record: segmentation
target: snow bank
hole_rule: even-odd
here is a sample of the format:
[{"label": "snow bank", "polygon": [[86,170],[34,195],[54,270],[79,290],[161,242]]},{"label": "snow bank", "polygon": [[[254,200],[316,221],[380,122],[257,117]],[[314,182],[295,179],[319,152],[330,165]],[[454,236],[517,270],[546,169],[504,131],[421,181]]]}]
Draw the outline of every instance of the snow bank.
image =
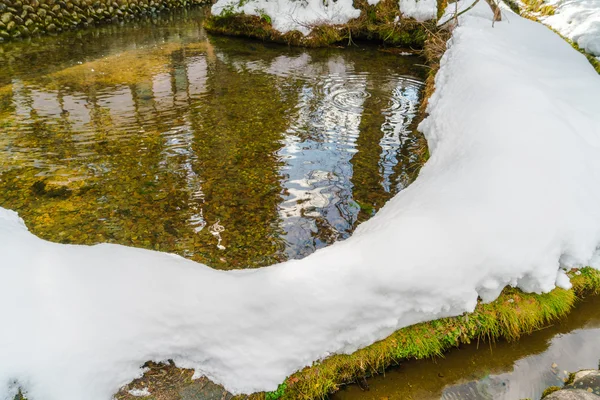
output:
[{"label": "snow bank", "polygon": [[[361,11],[353,7],[353,0],[226,0],[218,0],[211,8],[212,15],[223,15],[231,12],[257,16],[269,15],[273,28],[282,33],[298,30],[305,35],[309,34],[313,27],[320,25],[344,24],[360,16]],[[437,18],[437,0],[400,0],[400,10],[404,17],[412,17],[419,21],[424,21]],[[367,0],[369,5],[376,5],[381,0]]]},{"label": "snow bank", "polygon": [[220,272],[177,256],[108,244],[87,247],[49,243],[31,235],[14,212],[0,208],[0,319],[0,398],[10,399],[18,385],[25,387],[31,400],[107,400],[121,386],[139,375],[144,361],[173,358],[178,365],[193,368],[236,393],[275,389],[288,374],[332,353],[351,352],[408,325],[473,310],[479,296],[490,302],[505,285],[516,285],[527,291],[543,292],[553,289],[556,282],[569,286],[562,267],[600,263],[600,147],[600,114],[597,101],[600,79],[584,57],[545,27],[511,14],[492,28],[490,11],[484,1],[461,19],[436,80],[436,91],[429,104],[430,116],[422,123],[432,154],[415,183],[391,200],[375,217],[360,226],[350,239],[318,251],[307,258],[256,270]]},{"label": "snow bank", "polygon": [[309,34],[313,26],[327,24],[342,24],[360,16],[360,10],[353,8],[353,0],[249,0],[245,1],[233,0],[218,0],[211,8],[212,15],[221,15],[228,12],[243,13],[250,15],[260,16],[266,14],[271,18],[273,28],[282,33],[297,30],[305,35]]},{"label": "snow bank", "polygon": [[401,0],[399,2],[400,10],[403,16],[407,18],[413,18],[418,21],[423,22],[429,20],[433,20],[437,19],[437,0]]},{"label": "snow bank", "polygon": [[600,56],[600,0],[551,0],[546,2],[556,7],[555,15],[543,17],[540,19],[562,35],[574,41],[583,49],[587,52],[596,56]]}]

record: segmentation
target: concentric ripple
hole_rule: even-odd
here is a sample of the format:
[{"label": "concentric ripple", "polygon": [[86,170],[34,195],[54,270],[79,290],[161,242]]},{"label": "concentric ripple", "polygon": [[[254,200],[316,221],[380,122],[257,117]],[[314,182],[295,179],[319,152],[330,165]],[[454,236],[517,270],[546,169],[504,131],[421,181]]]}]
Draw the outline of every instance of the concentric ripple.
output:
[{"label": "concentric ripple", "polygon": [[[418,71],[409,61],[370,49],[356,49],[317,51],[283,49],[226,38],[200,37],[193,12],[189,20],[166,21],[158,31],[151,26],[113,28],[98,42],[96,33],[75,37],[63,36],[59,46],[50,37],[31,54],[16,44],[1,44],[0,59],[16,54],[8,77],[0,69],[0,206],[19,211],[34,234],[62,243],[112,242],[176,253],[219,268],[266,265],[287,258],[300,258],[335,241],[348,237],[358,222],[368,218],[406,183],[408,166],[403,156],[412,137],[411,124],[419,100],[420,82],[411,77]],[[42,71],[29,68],[35,56],[49,60]]]}]

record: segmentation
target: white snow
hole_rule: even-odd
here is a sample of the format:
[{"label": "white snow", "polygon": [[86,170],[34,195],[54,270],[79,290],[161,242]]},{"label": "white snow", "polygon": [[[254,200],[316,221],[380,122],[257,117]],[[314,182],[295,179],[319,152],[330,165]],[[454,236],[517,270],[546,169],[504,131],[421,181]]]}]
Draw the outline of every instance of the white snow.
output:
[{"label": "white snow", "polygon": [[145,388],[141,389],[132,389],[128,391],[129,394],[135,397],[146,397],[151,395],[151,392],[147,389],[149,388]]},{"label": "white snow", "polygon": [[404,18],[413,18],[416,20],[421,22],[438,18],[437,17],[437,0],[399,0],[400,10]]},{"label": "white snow", "polygon": [[360,10],[353,8],[353,0],[249,0],[245,1],[233,0],[218,0],[211,8],[212,15],[220,15],[224,12],[242,12],[248,15],[260,16],[265,14],[270,17],[273,28],[283,33],[296,30],[308,35],[314,26],[326,24],[342,24],[360,16]]},{"label": "white snow", "polygon": [[[282,33],[298,30],[305,35],[309,34],[314,27],[321,25],[344,24],[351,20],[360,16],[361,11],[353,6],[353,0],[224,0],[218,0],[211,8],[212,15],[221,15],[231,12],[257,16],[268,15],[271,20],[272,27]],[[400,10],[404,17],[412,17],[419,21],[424,21],[437,18],[437,0],[399,0]],[[367,0],[369,5],[376,5],[381,0]]]},{"label": "white snow", "polygon": [[545,23],[557,31],[562,35],[574,41],[583,49],[587,52],[596,56],[600,56],[600,0],[550,0],[545,3],[555,6],[555,15],[539,18]]},{"label": "white snow", "polygon": [[0,359],[0,399],[10,399],[20,384],[31,400],[107,400],[121,386],[139,376],[144,361],[172,359],[180,366],[193,368],[236,393],[275,389],[290,373],[332,353],[350,353],[410,324],[474,310],[478,296],[491,302],[505,285],[515,285],[527,291],[543,292],[568,283],[562,269],[589,264],[600,266],[600,114],[597,101],[600,79],[584,57],[546,27],[513,15],[492,27],[491,13],[484,1],[461,18],[436,79],[436,91],[429,103],[430,116],[420,125],[430,143],[431,157],[415,182],[385,205],[375,217],[360,226],[352,237],[302,259],[256,270],[218,271],[177,256],[110,244],[87,247],[49,243],[32,235],[14,212],[0,208]]}]

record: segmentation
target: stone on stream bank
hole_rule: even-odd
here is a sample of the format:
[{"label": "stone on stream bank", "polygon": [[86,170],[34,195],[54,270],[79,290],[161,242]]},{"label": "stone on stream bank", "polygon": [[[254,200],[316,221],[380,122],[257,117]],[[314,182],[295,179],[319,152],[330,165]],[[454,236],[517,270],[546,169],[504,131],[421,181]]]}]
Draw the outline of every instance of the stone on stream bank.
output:
[{"label": "stone on stream bank", "polygon": [[207,0],[0,0],[0,41],[78,29],[105,23],[133,20],[142,17],[155,15],[162,11],[199,5],[209,4]]},{"label": "stone on stream bank", "polygon": [[546,390],[547,395],[542,398],[546,400],[600,400],[600,371],[596,370],[583,370],[571,375],[568,383],[562,389],[558,388],[554,391],[550,388]]}]

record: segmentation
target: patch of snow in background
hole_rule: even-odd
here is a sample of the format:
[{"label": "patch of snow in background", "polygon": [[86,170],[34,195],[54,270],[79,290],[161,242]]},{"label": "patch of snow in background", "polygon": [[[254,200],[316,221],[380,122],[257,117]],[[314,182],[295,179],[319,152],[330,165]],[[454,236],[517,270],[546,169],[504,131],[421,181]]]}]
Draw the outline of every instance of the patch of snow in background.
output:
[{"label": "patch of snow in background", "polygon": [[585,51],[596,56],[600,56],[600,0],[550,0],[545,3],[555,6],[555,15],[539,18],[545,23],[557,31],[562,35],[574,41]]},{"label": "patch of snow in background", "polygon": [[49,243],[30,234],[16,213],[0,208],[0,381],[0,399],[11,399],[20,384],[30,400],[107,400],[122,386],[141,374],[140,366],[149,360],[174,360],[178,366],[192,368],[236,394],[275,389],[290,373],[334,353],[350,353],[411,324],[474,310],[479,295],[486,301],[494,300],[507,284],[532,292],[548,292],[558,284],[568,287],[564,269],[591,264],[600,268],[600,111],[597,103],[600,79],[585,58],[547,28],[514,15],[492,27],[490,9],[482,2],[461,18],[436,76],[436,90],[428,105],[429,116],[420,126],[429,141],[431,156],[415,182],[388,202],[372,219],[360,225],[352,237],[303,258],[256,270],[218,271],[178,256],[111,244],[80,246]]},{"label": "patch of snow in background", "polygon": [[314,26],[326,24],[342,24],[360,16],[360,10],[353,8],[353,0],[250,0],[243,2],[236,0],[218,0],[211,8],[212,15],[220,15],[225,11],[242,12],[249,15],[261,16],[266,13],[271,19],[273,28],[282,33],[297,30],[307,36]]},{"label": "patch of snow in background", "polygon": [[413,18],[418,21],[423,22],[429,20],[433,20],[437,19],[437,0],[399,0],[399,4],[400,10],[404,18]]}]

